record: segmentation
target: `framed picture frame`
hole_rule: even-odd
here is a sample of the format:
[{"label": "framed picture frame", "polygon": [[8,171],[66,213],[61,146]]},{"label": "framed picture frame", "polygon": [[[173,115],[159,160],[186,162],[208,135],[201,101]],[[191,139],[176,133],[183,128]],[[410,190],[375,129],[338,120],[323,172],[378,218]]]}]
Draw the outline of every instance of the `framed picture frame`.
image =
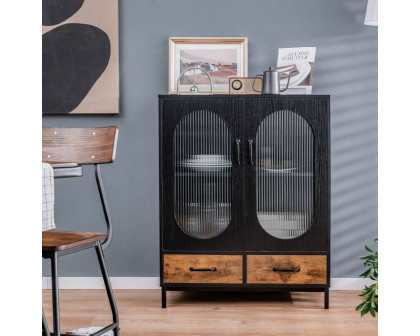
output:
[{"label": "framed picture frame", "polygon": [[[246,77],[248,70],[248,52],[247,48],[248,40],[246,37],[169,37],[169,94],[177,94],[177,82],[181,73],[188,68],[196,67],[205,70],[211,78],[213,83],[213,93],[218,94],[229,94],[229,78],[234,77]],[[198,70],[187,70],[184,74],[180,81],[179,88],[179,93],[183,94],[190,93],[190,89],[194,84],[198,89],[200,93],[210,93],[210,82],[205,72]]]}]

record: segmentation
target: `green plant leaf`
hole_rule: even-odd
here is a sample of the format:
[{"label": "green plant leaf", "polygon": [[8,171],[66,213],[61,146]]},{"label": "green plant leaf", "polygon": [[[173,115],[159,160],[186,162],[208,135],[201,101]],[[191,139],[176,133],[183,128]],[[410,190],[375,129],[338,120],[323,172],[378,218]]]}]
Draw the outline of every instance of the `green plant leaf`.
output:
[{"label": "green plant leaf", "polygon": [[373,253],[373,251],[366,245],[365,244],[365,249],[369,252]]},{"label": "green plant leaf", "polygon": [[363,291],[361,295],[360,293],[360,296],[366,296],[372,293],[374,294],[374,290],[370,287],[366,287]]},{"label": "green plant leaf", "polygon": [[356,307],[356,311],[360,311],[358,310],[362,309],[363,305],[364,307],[365,302],[363,302]]},{"label": "green plant leaf", "polygon": [[364,308],[363,308],[361,312],[362,316],[369,312],[370,311],[370,307],[367,303]]},{"label": "green plant leaf", "polygon": [[371,304],[375,296],[375,291],[372,289],[369,293],[368,297],[367,295],[367,300],[371,302]]},{"label": "green plant leaf", "polygon": [[366,278],[369,277],[370,273],[371,275],[371,269],[368,269],[368,270],[358,276]]},{"label": "green plant leaf", "polygon": [[369,311],[372,316],[375,317],[376,317],[376,313],[374,308],[372,307]]},{"label": "green plant leaf", "polygon": [[[365,278],[370,278],[374,283],[369,286],[365,286],[363,290],[359,295],[364,300],[356,307],[356,311],[360,311],[361,317],[368,313],[375,318],[377,316],[378,308],[378,251],[374,251],[366,245],[365,250],[371,253],[360,258],[366,270],[358,276]],[[378,239],[375,237],[375,243],[378,243]]]}]

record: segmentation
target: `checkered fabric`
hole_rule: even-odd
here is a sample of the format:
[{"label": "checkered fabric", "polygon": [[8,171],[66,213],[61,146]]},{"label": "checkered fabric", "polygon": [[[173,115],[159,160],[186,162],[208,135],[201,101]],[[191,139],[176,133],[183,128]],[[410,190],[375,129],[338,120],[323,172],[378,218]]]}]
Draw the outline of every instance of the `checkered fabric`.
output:
[{"label": "checkered fabric", "polygon": [[55,228],[54,213],[54,174],[53,169],[50,165],[46,163],[42,163],[42,231],[50,230]]}]

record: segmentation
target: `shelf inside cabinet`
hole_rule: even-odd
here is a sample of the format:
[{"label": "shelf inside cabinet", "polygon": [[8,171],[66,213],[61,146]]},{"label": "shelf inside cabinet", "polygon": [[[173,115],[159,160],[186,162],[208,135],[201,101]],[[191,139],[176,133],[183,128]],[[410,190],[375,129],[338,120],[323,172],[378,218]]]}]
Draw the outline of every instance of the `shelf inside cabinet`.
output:
[{"label": "shelf inside cabinet", "polygon": [[258,177],[312,177],[313,175],[313,173],[309,172],[278,172],[267,170],[261,169],[257,169]]},{"label": "shelf inside cabinet", "polygon": [[186,177],[201,178],[205,178],[212,177],[210,178],[226,177],[231,177],[231,172],[223,171],[225,172],[175,172],[175,176],[178,177]]}]

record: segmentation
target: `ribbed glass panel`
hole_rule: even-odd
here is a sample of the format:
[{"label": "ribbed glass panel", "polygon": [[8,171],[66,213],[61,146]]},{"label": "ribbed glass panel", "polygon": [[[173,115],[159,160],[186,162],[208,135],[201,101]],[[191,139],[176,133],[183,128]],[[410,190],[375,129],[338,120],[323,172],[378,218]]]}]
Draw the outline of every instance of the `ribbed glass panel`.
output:
[{"label": "ribbed glass panel", "polygon": [[174,193],[175,197],[174,201],[175,217],[178,225],[184,232],[193,237],[201,239],[208,239],[220,235],[228,226],[231,220],[231,171],[232,167],[231,150],[231,137],[229,129],[223,119],[215,113],[205,110],[200,110],[189,113],[178,123],[174,135],[174,164],[175,180]]},{"label": "ribbed glass panel", "polygon": [[257,167],[256,172],[257,176],[256,181],[256,203],[258,221],[264,230],[272,236],[281,239],[290,239],[298,237],[305,233],[311,226],[313,210],[313,135],[311,127],[305,119],[293,112],[285,110],[281,110],[268,115],[262,122],[257,130],[256,145],[256,161]]}]

